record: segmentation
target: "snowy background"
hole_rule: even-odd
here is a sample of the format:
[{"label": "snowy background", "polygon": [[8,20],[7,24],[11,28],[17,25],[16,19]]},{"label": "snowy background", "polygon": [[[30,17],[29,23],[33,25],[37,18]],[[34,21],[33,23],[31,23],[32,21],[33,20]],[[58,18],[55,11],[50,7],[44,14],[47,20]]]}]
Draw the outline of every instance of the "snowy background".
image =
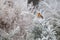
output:
[{"label": "snowy background", "polygon": [[[0,40],[60,40],[60,0],[43,0],[37,1],[39,0],[35,1],[37,0],[29,0],[33,2],[28,3],[28,0],[0,0]],[[44,17],[42,18],[37,16],[38,12],[39,13]],[[36,2],[38,3],[36,5],[32,5]]]}]

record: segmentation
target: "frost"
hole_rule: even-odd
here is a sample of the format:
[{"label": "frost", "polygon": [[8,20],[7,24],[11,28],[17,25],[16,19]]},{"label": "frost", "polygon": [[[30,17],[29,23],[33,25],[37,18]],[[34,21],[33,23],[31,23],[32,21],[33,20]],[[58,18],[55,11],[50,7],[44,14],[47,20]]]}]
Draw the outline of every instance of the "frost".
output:
[{"label": "frost", "polygon": [[[37,1],[33,0],[29,0],[33,2],[29,3],[28,4],[28,0],[0,0],[0,40],[60,40],[60,0],[39,0],[41,1],[37,0],[39,1],[35,0]],[[43,16],[43,20],[41,17],[39,18],[38,19],[37,14],[39,13]]]}]

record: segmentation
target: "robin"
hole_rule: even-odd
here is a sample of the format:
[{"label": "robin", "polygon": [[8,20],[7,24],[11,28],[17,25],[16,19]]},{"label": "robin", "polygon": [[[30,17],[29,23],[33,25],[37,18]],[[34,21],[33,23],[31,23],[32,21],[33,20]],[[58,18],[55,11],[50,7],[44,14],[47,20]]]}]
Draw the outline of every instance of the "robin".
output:
[{"label": "robin", "polygon": [[37,13],[37,17],[40,18],[44,19],[42,18],[44,17],[40,14],[42,13]]}]

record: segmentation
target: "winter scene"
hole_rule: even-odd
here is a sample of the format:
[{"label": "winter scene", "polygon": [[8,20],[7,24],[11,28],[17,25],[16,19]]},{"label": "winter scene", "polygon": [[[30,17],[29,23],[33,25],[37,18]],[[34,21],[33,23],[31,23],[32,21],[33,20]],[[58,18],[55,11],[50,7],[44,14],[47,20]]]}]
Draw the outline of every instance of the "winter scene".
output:
[{"label": "winter scene", "polygon": [[0,0],[0,40],[60,40],[60,0]]}]

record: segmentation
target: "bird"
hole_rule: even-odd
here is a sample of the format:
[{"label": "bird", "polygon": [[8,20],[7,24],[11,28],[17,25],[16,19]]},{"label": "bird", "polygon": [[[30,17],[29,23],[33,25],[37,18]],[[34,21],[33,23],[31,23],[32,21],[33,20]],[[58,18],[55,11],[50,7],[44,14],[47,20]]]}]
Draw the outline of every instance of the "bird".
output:
[{"label": "bird", "polygon": [[37,13],[37,17],[40,18],[44,19],[42,18],[44,17],[40,14],[42,13]]}]

